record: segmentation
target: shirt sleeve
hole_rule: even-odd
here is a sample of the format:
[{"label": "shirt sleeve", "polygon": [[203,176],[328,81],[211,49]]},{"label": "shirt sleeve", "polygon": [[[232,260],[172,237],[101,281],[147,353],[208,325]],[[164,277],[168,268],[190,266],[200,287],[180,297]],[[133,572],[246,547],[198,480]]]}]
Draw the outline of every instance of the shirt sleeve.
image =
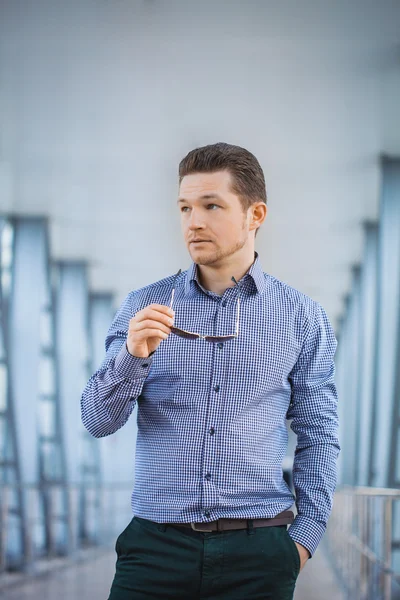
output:
[{"label": "shirt sleeve", "polygon": [[298,359],[289,376],[292,388],[291,401],[287,415],[287,419],[292,419],[291,428],[297,436],[297,443],[293,465],[293,482],[296,494],[297,514],[288,532],[294,540],[307,548],[312,556],[325,532],[328,519],[332,509],[333,497],[337,481],[337,458],[341,449],[338,438],[337,389],[334,381],[335,371],[334,356],[337,344],[333,329],[323,308],[319,303],[315,302],[313,314],[308,320],[306,335]]},{"label": "shirt sleeve", "polygon": [[126,423],[133,410],[137,399],[140,395],[153,360],[151,355],[147,358],[138,358],[131,355],[128,351],[126,343],[130,319],[133,317],[132,298],[133,291],[129,293],[121,305],[115,316],[106,336],[105,345],[106,354],[102,364],[99,368],[91,377],[84,388],[81,398],[81,418],[86,429],[95,437],[103,437],[114,433]]}]

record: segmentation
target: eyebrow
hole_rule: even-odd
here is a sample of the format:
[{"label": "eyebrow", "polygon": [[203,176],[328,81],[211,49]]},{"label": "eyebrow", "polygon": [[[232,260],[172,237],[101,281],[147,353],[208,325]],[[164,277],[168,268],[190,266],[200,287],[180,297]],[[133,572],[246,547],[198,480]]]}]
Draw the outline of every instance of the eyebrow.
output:
[{"label": "eyebrow", "polygon": [[[203,200],[216,199],[222,201],[224,200],[217,194],[206,194],[199,197],[201,198],[199,199]],[[181,203],[185,203],[189,202],[187,200],[183,198],[179,198],[177,202],[177,204]]]}]

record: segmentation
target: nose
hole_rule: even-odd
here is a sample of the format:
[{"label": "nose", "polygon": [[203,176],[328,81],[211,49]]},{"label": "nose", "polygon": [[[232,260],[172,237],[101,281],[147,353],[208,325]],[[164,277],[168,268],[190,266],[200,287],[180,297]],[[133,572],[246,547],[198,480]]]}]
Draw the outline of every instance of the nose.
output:
[{"label": "nose", "polygon": [[190,216],[188,220],[188,229],[192,231],[200,229],[204,229],[204,221],[201,216],[200,212],[195,210],[196,209],[192,209]]}]

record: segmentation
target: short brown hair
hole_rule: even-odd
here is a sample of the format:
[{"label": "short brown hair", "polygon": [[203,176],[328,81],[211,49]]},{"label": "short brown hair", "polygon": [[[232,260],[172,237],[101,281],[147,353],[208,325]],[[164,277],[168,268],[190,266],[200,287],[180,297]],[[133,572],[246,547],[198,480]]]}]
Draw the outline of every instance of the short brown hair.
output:
[{"label": "short brown hair", "polygon": [[[179,165],[179,184],[186,175],[196,173],[215,172],[223,170],[229,171],[232,177],[232,191],[239,197],[244,213],[253,203],[261,201],[267,203],[266,185],[263,171],[256,157],[250,151],[238,146],[220,142],[218,143],[197,148],[189,152],[181,161]],[[257,235],[258,228],[254,234]]]}]

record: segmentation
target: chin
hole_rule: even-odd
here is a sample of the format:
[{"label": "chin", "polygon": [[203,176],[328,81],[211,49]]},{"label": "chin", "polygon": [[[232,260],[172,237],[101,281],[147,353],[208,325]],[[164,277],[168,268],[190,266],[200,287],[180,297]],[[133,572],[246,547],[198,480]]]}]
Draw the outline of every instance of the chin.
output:
[{"label": "chin", "polygon": [[189,252],[193,260],[197,260],[201,258],[199,257],[204,257],[209,256],[209,253],[203,250],[199,250],[194,249],[190,250],[189,251]]},{"label": "chin", "polygon": [[201,251],[195,251],[191,254],[192,260],[198,264],[207,266],[213,264],[218,261],[219,257],[217,252],[213,251],[204,251],[206,250]]}]

